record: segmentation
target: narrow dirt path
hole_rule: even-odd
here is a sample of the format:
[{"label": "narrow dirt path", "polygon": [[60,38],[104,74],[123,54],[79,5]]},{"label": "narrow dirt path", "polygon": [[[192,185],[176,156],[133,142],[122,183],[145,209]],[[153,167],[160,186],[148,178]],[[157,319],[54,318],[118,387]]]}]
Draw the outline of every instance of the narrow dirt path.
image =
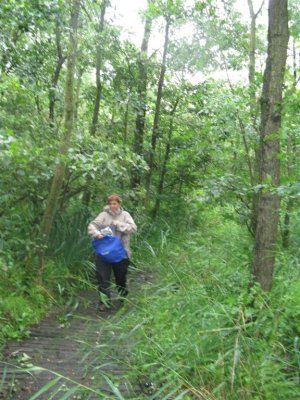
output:
[{"label": "narrow dirt path", "polygon": [[[66,309],[65,314],[70,313],[69,318],[61,318],[62,314],[55,310],[50,311],[40,324],[31,328],[31,336],[20,342],[10,342],[5,350],[7,364],[0,364],[0,382],[2,376],[0,399],[11,400],[23,400],[36,399],[40,400],[77,399],[83,400],[127,398],[133,399],[138,397],[139,387],[128,379],[128,368],[122,361],[122,352],[127,351],[126,346],[121,348],[117,343],[115,335],[109,322],[112,317],[117,318],[116,312],[122,305],[118,299],[113,300],[114,308],[108,312],[96,313],[97,295],[96,291],[87,291],[80,294],[74,310]],[[150,277],[132,270],[129,275],[129,288],[136,291],[140,283]],[[130,313],[130,304],[125,304],[125,310]],[[39,367],[34,371],[33,366]]]}]

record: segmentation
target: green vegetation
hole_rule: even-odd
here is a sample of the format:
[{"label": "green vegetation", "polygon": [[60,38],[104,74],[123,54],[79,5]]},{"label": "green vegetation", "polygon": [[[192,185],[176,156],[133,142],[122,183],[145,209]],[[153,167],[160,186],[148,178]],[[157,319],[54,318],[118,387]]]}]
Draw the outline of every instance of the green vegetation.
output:
[{"label": "green vegetation", "polygon": [[[299,0],[247,1],[249,15],[241,14],[239,0],[210,1],[147,0],[138,20],[144,25],[139,38],[128,35],[117,17],[119,4],[105,0],[9,0],[0,5],[0,349],[8,340],[26,338],[30,325],[39,321],[51,307],[67,304],[83,288],[93,288],[94,274],[90,241],[86,233],[87,223],[98,214],[110,193],[117,192],[138,225],[138,234],[132,238],[134,261],[148,279],[110,323],[122,342],[134,343],[124,360],[133,381],[149,381],[149,399],[169,398],[172,390],[174,399],[298,399],[300,391],[300,350],[299,271],[300,255],[299,204],[300,190],[299,37],[300,13]],[[267,8],[271,12],[266,26]]]},{"label": "green vegetation", "polygon": [[280,254],[276,268],[274,288],[271,293],[262,292],[258,285],[249,288],[249,264],[251,256],[251,241],[246,230],[231,219],[226,218],[226,209],[220,208],[201,212],[201,218],[187,229],[166,232],[163,227],[155,229],[156,243],[151,246],[157,253],[151,253],[148,241],[143,244],[143,253],[148,252],[147,263],[155,273],[155,280],[145,283],[136,297],[130,300],[131,313],[125,313],[121,323],[111,327],[118,332],[121,341],[134,343],[128,354],[127,365],[133,365],[133,379],[144,376],[158,388],[169,382],[176,387],[189,389],[190,395],[183,398],[194,398],[267,399],[297,399],[299,395],[299,364],[300,360],[299,343],[299,248]]},{"label": "green vegetation", "polygon": [[[91,266],[88,262],[92,255],[89,239],[86,234],[86,218],[81,213],[67,215],[57,219],[56,227],[51,238],[51,245],[48,249],[48,253],[51,258],[45,267],[43,283],[36,280],[37,267],[34,268],[32,259],[27,258],[17,263],[10,260],[3,251],[1,258],[1,268],[2,278],[0,284],[0,291],[1,295],[0,306],[1,321],[0,326],[0,344],[4,343],[5,339],[21,338],[27,335],[29,325],[38,322],[45,313],[52,305],[59,306],[70,300],[78,290],[91,286],[93,276]],[[20,240],[16,244],[20,246]]]}]

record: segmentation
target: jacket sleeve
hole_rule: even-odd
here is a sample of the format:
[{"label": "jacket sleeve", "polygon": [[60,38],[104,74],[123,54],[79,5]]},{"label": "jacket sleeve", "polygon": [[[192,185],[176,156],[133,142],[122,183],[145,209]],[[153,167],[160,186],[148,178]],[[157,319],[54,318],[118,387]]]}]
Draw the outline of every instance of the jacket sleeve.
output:
[{"label": "jacket sleeve", "polygon": [[94,220],[90,222],[87,229],[88,235],[94,238],[99,234],[100,229],[104,228],[103,227],[104,218],[103,217],[103,213],[100,213]]},{"label": "jacket sleeve", "polygon": [[124,221],[120,221],[116,220],[114,223],[117,230],[123,233],[130,234],[134,233],[137,231],[137,227],[133,219],[129,213],[128,212],[124,212],[125,217]]}]

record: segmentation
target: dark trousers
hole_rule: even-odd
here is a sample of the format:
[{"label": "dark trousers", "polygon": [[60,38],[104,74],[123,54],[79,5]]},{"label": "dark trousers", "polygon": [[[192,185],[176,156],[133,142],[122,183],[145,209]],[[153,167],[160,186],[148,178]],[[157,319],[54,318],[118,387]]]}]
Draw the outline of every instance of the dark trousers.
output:
[{"label": "dark trousers", "polygon": [[126,286],[126,277],[128,269],[129,264],[129,260],[125,259],[118,263],[110,263],[104,262],[97,254],[96,259],[96,276],[98,284],[99,291],[108,297],[108,299],[110,298],[111,274],[113,270],[115,278],[116,286],[118,291],[121,296],[126,297],[128,293]]}]

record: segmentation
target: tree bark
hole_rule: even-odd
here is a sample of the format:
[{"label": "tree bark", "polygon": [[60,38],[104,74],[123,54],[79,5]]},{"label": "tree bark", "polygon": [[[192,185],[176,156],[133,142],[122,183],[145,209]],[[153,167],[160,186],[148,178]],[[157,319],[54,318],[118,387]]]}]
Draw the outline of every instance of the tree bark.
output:
[{"label": "tree bark", "polygon": [[74,110],[74,123],[76,128],[78,117],[78,112],[80,100],[80,94],[81,90],[82,78],[84,71],[85,70],[81,67],[79,67],[77,73],[77,83],[75,91]]},{"label": "tree bark", "polygon": [[[97,34],[98,32],[97,39],[98,43],[96,49],[96,70],[95,74],[96,84],[96,94],[90,131],[91,136],[95,136],[96,134],[99,117],[100,103],[102,95],[102,91],[101,72],[103,60],[102,57],[102,53],[103,39],[102,34],[104,30],[104,21],[106,9],[109,1],[108,0],[104,0],[101,5],[101,9],[100,14],[98,25],[96,28]],[[83,196],[83,205],[88,206],[90,202],[92,194],[91,191],[92,184],[92,180],[91,176],[87,176],[86,189]]]},{"label": "tree bark", "polygon": [[269,0],[269,9],[268,48],[266,66],[264,74],[261,107],[259,175],[260,183],[268,185],[259,193],[258,206],[257,223],[253,253],[252,271],[255,280],[261,285],[262,289],[267,291],[271,290],[275,258],[279,213],[280,199],[276,192],[280,177],[280,165],[279,161],[280,141],[278,134],[281,124],[282,90],[287,53],[287,47],[289,35],[288,28],[288,19],[287,0]]},{"label": "tree bark", "polygon": [[[257,104],[255,84],[256,58],[256,20],[264,4],[264,0],[263,0],[259,9],[255,14],[252,0],[248,0],[248,4],[251,20],[250,26],[249,49],[249,86],[250,108],[250,114],[252,121],[254,131],[257,131]],[[258,206],[258,194],[253,191],[252,197],[252,201],[250,227],[251,234],[254,236],[256,231],[257,218]],[[255,145],[254,151],[255,155],[255,159],[254,168],[252,172],[251,183],[252,187],[258,183],[258,177],[259,173],[258,170],[259,158],[257,146]]]},{"label": "tree bark", "polygon": [[124,117],[124,126],[123,141],[123,145],[126,146],[128,138],[128,127],[129,111],[130,107],[131,95],[132,88],[130,88],[130,90],[126,103]]},{"label": "tree bark", "polygon": [[157,216],[159,211],[162,193],[163,193],[165,177],[167,172],[167,165],[170,157],[171,147],[171,141],[173,133],[174,120],[174,116],[179,102],[179,98],[178,97],[171,111],[170,115],[170,119],[168,135],[164,159],[162,167],[160,179],[159,181],[157,193],[155,205],[152,211],[153,220],[154,218],[155,220]]},{"label": "tree bark", "polygon": [[95,100],[92,120],[90,132],[92,136],[95,136],[99,117],[100,103],[102,94],[102,90],[101,75],[100,77],[102,66],[102,52],[103,40],[102,35],[104,28],[104,19],[107,5],[109,1],[105,0],[102,2],[99,23],[97,27],[98,36],[97,40],[98,42],[96,49],[96,71],[95,75],[96,81],[96,96]]},{"label": "tree bark", "polygon": [[253,116],[253,110],[255,103],[255,88],[254,84],[255,78],[255,61],[256,39],[256,16],[254,12],[252,1],[253,0],[248,0],[248,5],[250,13],[251,20],[250,27],[249,51],[249,81],[250,103],[250,111],[252,118]]},{"label": "tree bark", "polygon": [[61,30],[59,25],[59,21],[57,19],[56,24],[56,29],[55,33],[56,39],[57,61],[57,62],[53,76],[51,82],[51,86],[49,90],[49,114],[50,126],[52,127],[54,126],[55,110],[56,94],[56,90],[58,83],[61,70],[64,63],[67,57],[63,55],[61,44]]},{"label": "tree bark", "polygon": [[48,197],[45,211],[41,222],[40,229],[42,244],[39,251],[39,273],[41,278],[44,264],[45,249],[47,245],[57,207],[57,205],[66,169],[66,158],[68,150],[70,146],[73,128],[74,112],[74,76],[77,52],[77,32],[80,4],[80,0],[73,0],[71,4],[70,32],[68,49],[67,72],[65,87],[65,102],[64,125],[64,133],[58,153],[59,158],[51,185],[50,192]]},{"label": "tree bark", "polygon": [[293,203],[292,199],[288,199],[285,211],[283,224],[282,233],[282,244],[284,248],[288,248],[289,247],[290,235],[290,227],[289,229],[290,221],[290,215],[293,207]]},{"label": "tree bark", "polygon": [[170,17],[166,17],[165,36],[164,44],[163,55],[158,85],[156,100],[155,112],[153,126],[151,142],[151,148],[149,158],[149,171],[146,178],[146,203],[149,198],[150,188],[154,166],[154,161],[156,146],[159,135],[160,110],[161,106],[162,94],[166,69],[166,59],[168,50],[169,40]]},{"label": "tree bark", "polygon": [[[294,199],[288,198],[284,217],[282,233],[282,243],[284,248],[288,248],[290,239],[290,217],[294,204]],[[291,134],[289,134],[287,145],[287,174],[288,178],[291,178],[293,167],[292,167],[298,155],[297,152],[297,146],[295,142],[291,136]],[[295,39],[293,41],[293,85],[291,91],[291,95],[296,91],[298,78],[297,77],[297,63]]]},{"label": "tree bark", "polygon": [[256,55],[256,20],[264,4],[264,0],[263,0],[259,9],[255,14],[252,0],[248,0],[248,5],[251,19],[250,26],[249,49],[249,68],[248,72],[249,82],[250,104],[250,113],[253,120],[254,127],[256,125],[257,113],[256,88],[255,87]]},{"label": "tree bark", "polygon": [[[138,95],[138,102],[136,119],[135,126],[134,136],[133,151],[137,154],[142,157],[143,155],[143,147],[145,124],[146,119],[147,99],[147,81],[148,73],[147,75],[148,63],[147,58],[149,39],[150,39],[151,31],[152,21],[150,17],[146,17],[144,29],[144,33],[142,42],[141,49],[138,61],[138,85],[137,89]],[[133,190],[140,185],[141,178],[137,168],[133,168],[131,175],[131,187]],[[153,0],[148,0],[149,5]]]}]

